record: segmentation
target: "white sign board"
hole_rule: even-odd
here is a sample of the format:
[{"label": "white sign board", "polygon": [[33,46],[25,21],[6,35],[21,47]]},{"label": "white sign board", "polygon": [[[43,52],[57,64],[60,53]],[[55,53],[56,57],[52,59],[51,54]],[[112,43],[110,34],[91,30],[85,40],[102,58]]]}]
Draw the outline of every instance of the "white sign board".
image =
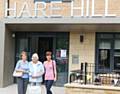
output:
[{"label": "white sign board", "polygon": [[63,50],[62,48],[61,52],[61,56],[62,58],[66,58],[67,56],[67,50]]}]

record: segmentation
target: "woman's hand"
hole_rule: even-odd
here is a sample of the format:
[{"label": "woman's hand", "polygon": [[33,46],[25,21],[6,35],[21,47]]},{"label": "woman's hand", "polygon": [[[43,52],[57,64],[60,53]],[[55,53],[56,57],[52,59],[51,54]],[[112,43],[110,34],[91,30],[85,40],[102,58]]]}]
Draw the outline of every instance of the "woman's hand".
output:
[{"label": "woman's hand", "polygon": [[20,69],[16,70],[16,72],[24,72],[24,70],[23,69]]},{"label": "woman's hand", "polygon": [[33,79],[36,79],[37,77],[36,73],[35,75],[34,73],[32,76]]},{"label": "woman's hand", "polygon": [[33,73],[32,78],[36,79],[35,78],[39,77],[39,73],[38,72],[34,74]]},{"label": "woman's hand", "polygon": [[56,76],[54,79],[55,83],[57,79],[57,78]]},{"label": "woman's hand", "polygon": [[33,80],[34,79],[38,78],[36,76],[32,76]]}]

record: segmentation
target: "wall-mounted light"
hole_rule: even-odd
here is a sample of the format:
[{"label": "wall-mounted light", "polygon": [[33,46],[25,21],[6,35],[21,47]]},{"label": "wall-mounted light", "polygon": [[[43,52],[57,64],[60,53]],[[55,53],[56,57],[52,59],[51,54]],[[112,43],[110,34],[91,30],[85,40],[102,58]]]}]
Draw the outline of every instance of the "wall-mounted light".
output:
[{"label": "wall-mounted light", "polygon": [[83,43],[84,41],[84,35],[82,34],[80,34],[80,43]]},{"label": "wall-mounted light", "polygon": [[15,33],[13,33],[12,36],[12,38],[15,38]]}]

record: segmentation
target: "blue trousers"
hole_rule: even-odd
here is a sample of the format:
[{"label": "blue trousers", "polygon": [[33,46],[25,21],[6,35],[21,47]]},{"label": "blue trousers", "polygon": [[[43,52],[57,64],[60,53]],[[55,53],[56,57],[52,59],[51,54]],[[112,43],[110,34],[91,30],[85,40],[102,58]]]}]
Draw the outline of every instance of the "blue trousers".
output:
[{"label": "blue trousers", "polygon": [[45,80],[45,82],[46,90],[47,94],[52,94],[51,90],[50,90],[53,84],[54,80]]},{"label": "blue trousers", "polygon": [[18,94],[26,94],[27,87],[28,83],[28,79],[26,78],[27,79],[23,78],[17,78],[18,90]]}]

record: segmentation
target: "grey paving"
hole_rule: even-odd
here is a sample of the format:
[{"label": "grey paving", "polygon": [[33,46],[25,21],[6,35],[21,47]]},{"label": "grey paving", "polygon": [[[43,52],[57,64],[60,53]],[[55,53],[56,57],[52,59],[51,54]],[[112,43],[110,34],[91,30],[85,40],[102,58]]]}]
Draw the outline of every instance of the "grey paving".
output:
[{"label": "grey paving", "polygon": [[[13,85],[11,85],[5,88],[0,88],[0,94],[17,94],[17,85],[15,84]],[[65,94],[64,87],[57,87],[53,86],[52,88],[53,94]],[[45,88],[43,84],[41,88],[42,88],[42,94],[47,94],[45,92]]]}]

